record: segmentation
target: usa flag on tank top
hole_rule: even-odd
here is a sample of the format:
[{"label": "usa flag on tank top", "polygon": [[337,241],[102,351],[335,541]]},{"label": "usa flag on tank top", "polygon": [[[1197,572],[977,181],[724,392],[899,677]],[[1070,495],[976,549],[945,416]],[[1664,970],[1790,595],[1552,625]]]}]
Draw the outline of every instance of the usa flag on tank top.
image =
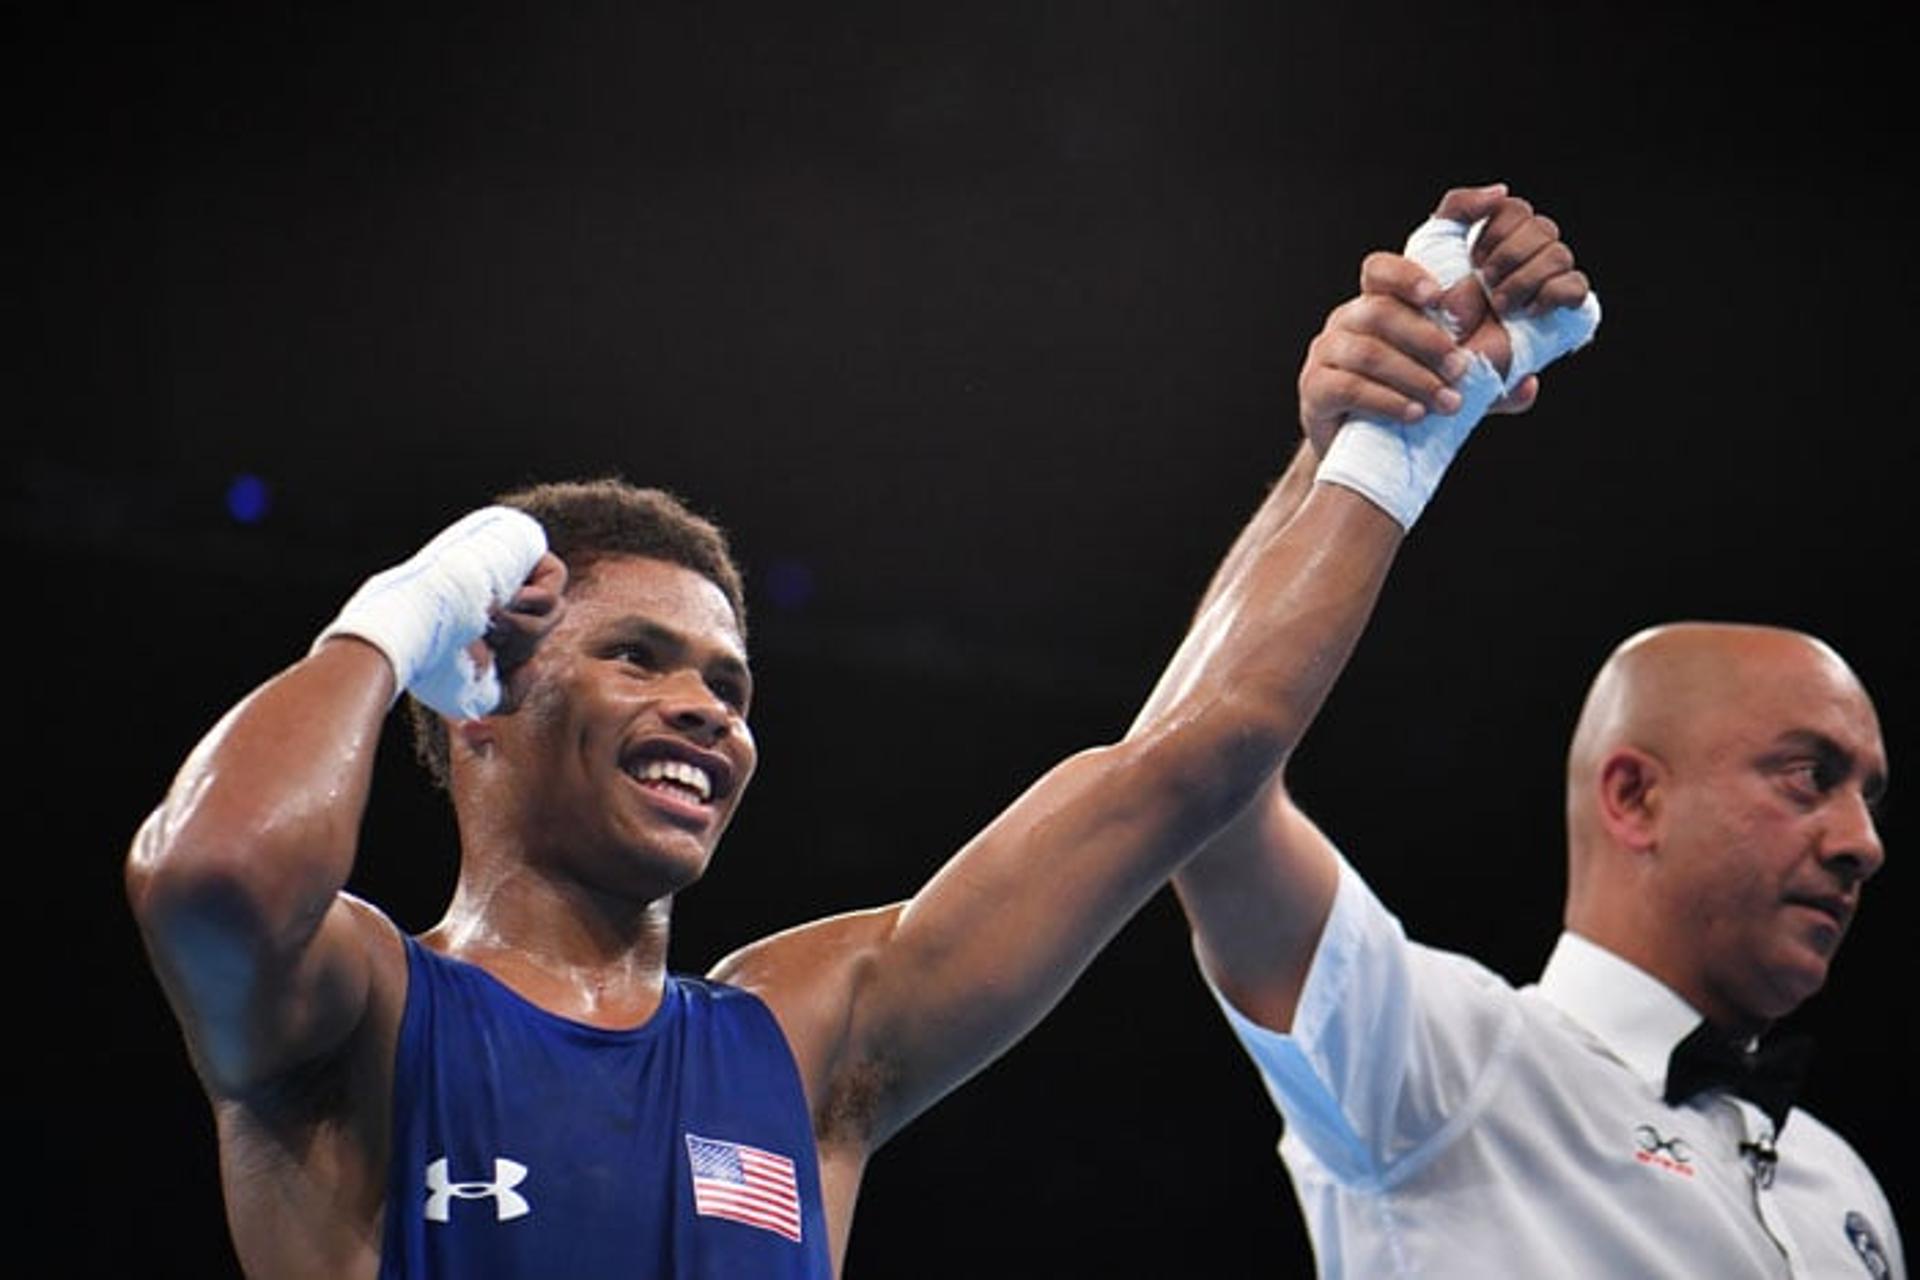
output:
[{"label": "usa flag on tank top", "polygon": [[790,1158],[741,1143],[689,1134],[685,1135],[689,1155],[696,1214],[727,1219],[771,1231],[798,1243],[801,1239],[801,1216],[794,1162]]}]

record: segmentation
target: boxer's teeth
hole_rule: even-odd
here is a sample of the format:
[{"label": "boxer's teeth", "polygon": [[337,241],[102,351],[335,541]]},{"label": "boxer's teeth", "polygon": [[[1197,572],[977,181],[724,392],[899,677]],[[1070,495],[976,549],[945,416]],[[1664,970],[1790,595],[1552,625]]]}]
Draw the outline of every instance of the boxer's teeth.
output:
[{"label": "boxer's teeth", "polygon": [[672,759],[654,758],[646,761],[633,771],[633,776],[640,781],[663,781],[675,783],[693,790],[703,802],[709,799],[712,793],[711,779],[705,770],[688,762]]}]

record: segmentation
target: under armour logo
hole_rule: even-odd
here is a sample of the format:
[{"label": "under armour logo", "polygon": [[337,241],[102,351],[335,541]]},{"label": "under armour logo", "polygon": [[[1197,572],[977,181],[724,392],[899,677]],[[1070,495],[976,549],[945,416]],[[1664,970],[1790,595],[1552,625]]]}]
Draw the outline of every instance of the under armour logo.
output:
[{"label": "under armour logo", "polygon": [[514,1189],[528,1176],[528,1167],[510,1159],[496,1158],[494,1162],[494,1181],[450,1182],[448,1172],[449,1160],[443,1157],[431,1162],[426,1169],[426,1185],[429,1193],[424,1215],[428,1221],[449,1222],[451,1200],[494,1198],[497,1221],[510,1220],[530,1213],[530,1203]]}]

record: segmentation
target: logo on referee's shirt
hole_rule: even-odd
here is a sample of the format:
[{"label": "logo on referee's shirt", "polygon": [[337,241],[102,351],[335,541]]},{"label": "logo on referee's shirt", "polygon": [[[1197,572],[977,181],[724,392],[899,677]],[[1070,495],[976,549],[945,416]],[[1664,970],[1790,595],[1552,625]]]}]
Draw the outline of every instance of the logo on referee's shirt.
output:
[{"label": "logo on referee's shirt", "polygon": [[1885,1280],[1892,1275],[1892,1269],[1884,1249],[1869,1221],[1857,1211],[1848,1211],[1844,1221],[1846,1235],[1861,1259],[1869,1274],[1879,1280]]},{"label": "logo on referee's shirt", "polygon": [[1635,1157],[1640,1163],[1663,1169],[1670,1173],[1690,1178],[1695,1176],[1690,1146],[1679,1135],[1664,1137],[1652,1124],[1641,1124],[1634,1129],[1633,1134],[1636,1147]]}]

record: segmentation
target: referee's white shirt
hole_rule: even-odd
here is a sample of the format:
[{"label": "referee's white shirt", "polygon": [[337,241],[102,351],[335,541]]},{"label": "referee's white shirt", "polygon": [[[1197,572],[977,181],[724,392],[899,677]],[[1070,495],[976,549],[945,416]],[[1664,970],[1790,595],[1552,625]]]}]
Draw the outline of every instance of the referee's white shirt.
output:
[{"label": "referee's white shirt", "polygon": [[1661,1101],[1668,1054],[1701,1018],[1658,980],[1578,936],[1563,933],[1538,984],[1518,989],[1467,957],[1414,944],[1349,864],[1342,863],[1339,888],[1289,1035],[1269,1032],[1220,1002],[1286,1121],[1279,1150],[1292,1176],[1323,1276],[1708,1277],[1906,1277],[1902,1247],[1887,1199],[1858,1155],[1834,1132],[1798,1109],[1783,1127],[1769,1181],[1740,1146],[1775,1138],[1763,1111],[1717,1091],[1676,1108]]}]

